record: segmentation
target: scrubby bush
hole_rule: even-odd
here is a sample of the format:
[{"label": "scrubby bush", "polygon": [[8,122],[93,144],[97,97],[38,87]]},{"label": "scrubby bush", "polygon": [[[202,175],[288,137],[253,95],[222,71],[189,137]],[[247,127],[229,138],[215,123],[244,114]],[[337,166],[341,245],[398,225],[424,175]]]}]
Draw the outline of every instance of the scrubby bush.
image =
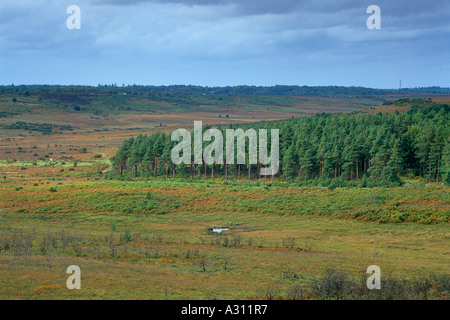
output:
[{"label": "scrubby bush", "polygon": [[333,190],[337,188],[337,184],[333,183],[329,184],[327,188],[330,190]]},{"label": "scrubby bush", "polygon": [[120,241],[123,242],[131,242],[133,240],[132,235],[130,231],[130,230],[126,229],[128,230],[125,230],[123,234],[120,237]]}]

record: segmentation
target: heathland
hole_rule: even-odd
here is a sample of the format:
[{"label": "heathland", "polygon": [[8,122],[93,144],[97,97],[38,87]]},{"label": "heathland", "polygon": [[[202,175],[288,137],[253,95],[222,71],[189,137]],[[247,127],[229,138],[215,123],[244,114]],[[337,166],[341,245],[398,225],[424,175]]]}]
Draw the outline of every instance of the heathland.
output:
[{"label": "heathland", "polygon": [[[0,95],[1,132],[0,161],[0,298],[9,299],[118,299],[122,298],[157,299],[449,299],[449,188],[446,182],[448,170],[448,96],[434,92],[366,92],[361,88],[350,91],[292,88],[287,92],[252,87],[237,88],[153,88],[15,87],[7,86]],[[179,127],[191,128],[195,119],[215,127],[280,128],[281,170],[274,180],[258,176],[258,166],[241,168],[220,166],[197,169],[193,166],[169,167],[154,146],[156,141],[165,142],[173,129]],[[366,268],[378,264],[382,273],[382,289],[371,291],[366,288]],[[82,273],[82,290],[68,290],[66,268],[70,265],[79,265]],[[134,144],[143,148],[144,153],[123,148]],[[213,228],[227,228],[221,233],[213,232]]]}]

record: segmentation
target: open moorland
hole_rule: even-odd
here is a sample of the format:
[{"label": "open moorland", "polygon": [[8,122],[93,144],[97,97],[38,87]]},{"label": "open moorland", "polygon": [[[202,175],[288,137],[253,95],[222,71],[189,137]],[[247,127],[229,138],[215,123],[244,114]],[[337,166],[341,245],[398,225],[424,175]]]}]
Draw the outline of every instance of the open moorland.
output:
[{"label": "open moorland", "polygon": [[[231,176],[226,181],[223,176],[163,177],[114,178],[114,165],[111,160],[124,140],[143,134],[168,133],[177,127],[191,128],[195,119],[210,124],[244,123],[309,116],[318,113],[357,112],[371,114],[409,111],[410,103],[389,103],[412,96],[405,94],[389,94],[364,97],[298,96],[209,95],[143,94],[134,91],[100,95],[23,92],[2,92],[0,99],[0,299],[448,299],[450,287],[449,225],[450,213],[449,185],[425,176],[401,175],[401,185],[388,187],[361,185],[361,178],[335,188],[319,183],[309,186],[277,176],[274,180]],[[66,268],[78,264],[82,273],[82,290],[68,290]],[[378,264],[382,273],[382,290],[368,290],[366,268]],[[449,96],[429,96],[436,103],[450,103]]]}]

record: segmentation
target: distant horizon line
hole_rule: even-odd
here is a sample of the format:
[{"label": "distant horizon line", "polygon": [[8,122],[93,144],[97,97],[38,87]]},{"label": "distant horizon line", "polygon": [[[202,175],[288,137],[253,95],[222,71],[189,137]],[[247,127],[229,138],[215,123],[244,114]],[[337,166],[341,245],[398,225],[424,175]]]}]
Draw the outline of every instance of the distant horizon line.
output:
[{"label": "distant horizon line", "polygon": [[217,88],[236,88],[240,87],[259,88],[294,87],[300,88],[304,87],[309,88],[354,88],[380,90],[396,90],[398,91],[410,89],[425,89],[429,88],[440,89],[450,89],[450,87],[440,86],[413,86],[398,88],[393,88],[369,87],[353,85],[310,85],[288,84],[260,85],[249,84],[227,85],[208,85],[186,84],[127,84],[117,85],[117,83],[113,83],[109,84],[107,83],[94,85],[90,84],[28,84],[24,83],[18,84],[10,83],[12,84],[0,84],[0,87],[21,87],[25,86],[40,87],[75,87],[98,88],[118,88],[141,87],[190,87],[214,89]]}]

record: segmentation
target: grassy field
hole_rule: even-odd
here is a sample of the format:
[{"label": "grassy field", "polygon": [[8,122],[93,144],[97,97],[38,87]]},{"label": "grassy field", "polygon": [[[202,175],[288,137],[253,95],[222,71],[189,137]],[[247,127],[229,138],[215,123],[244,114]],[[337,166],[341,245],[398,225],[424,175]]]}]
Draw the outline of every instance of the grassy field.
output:
[{"label": "grassy field", "polygon": [[[0,217],[0,298],[50,299],[59,298],[216,299],[287,298],[321,298],[316,294],[303,292],[332,270],[354,282],[356,287],[363,291],[365,284],[360,280],[369,265],[378,265],[386,278],[406,280],[448,277],[449,206],[448,189],[430,184],[423,187],[418,183],[409,188],[379,189],[338,189],[331,191],[325,188],[309,189],[243,182],[203,181],[104,181],[69,177],[57,180],[22,180],[22,186],[6,181],[0,189],[1,202]],[[65,269],[73,263],[82,269],[82,291],[69,291],[65,285]],[[378,207],[389,217],[384,223],[365,221],[355,214],[363,206],[365,210]],[[449,279],[445,278],[425,292],[428,298],[445,298]],[[419,219],[397,220],[399,213],[412,209],[413,213],[437,217],[426,225]],[[217,226],[230,229],[220,234],[211,231]],[[410,293],[407,298],[424,298]],[[87,165],[79,170],[89,170]]]},{"label": "grassy field", "polygon": [[[139,129],[144,130],[162,129],[183,126],[192,126],[194,120],[200,120],[208,124],[223,124],[285,119],[292,117],[302,117],[324,112],[348,112],[365,109],[379,105],[396,97],[373,96],[363,97],[339,96],[335,97],[267,96],[243,95],[164,95],[158,96],[152,95],[92,94],[33,94],[18,96],[12,93],[1,93],[0,101],[0,138],[5,138],[13,136],[35,136],[40,135],[38,125],[47,124],[52,126],[52,133],[65,133],[62,126],[70,126],[73,133],[107,131],[122,131]],[[33,124],[30,130],[24,130],[12,129],[11,125],[19,121]],[[17,99],[14,103],[13,97]]]}]

